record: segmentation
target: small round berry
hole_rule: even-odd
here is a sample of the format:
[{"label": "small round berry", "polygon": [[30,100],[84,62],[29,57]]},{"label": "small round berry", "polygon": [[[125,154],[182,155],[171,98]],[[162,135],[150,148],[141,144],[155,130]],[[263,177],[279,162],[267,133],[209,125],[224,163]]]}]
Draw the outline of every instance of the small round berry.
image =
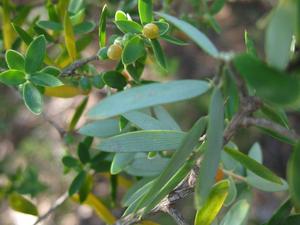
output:
[{"label": "small round berry", "polygon": [[119,60],[121,58],[122,52],[122,47],[118,44],[113,44],[108,48],[107,53],[108,58],[112,59],[113,60]]},{"label": "small round berry", "polygon": [[159,28],[156,24],[150,23],[148,24],[146,24],[143,28],[143,34],[146,38],[153,39],[158,38],[159,36]]}]

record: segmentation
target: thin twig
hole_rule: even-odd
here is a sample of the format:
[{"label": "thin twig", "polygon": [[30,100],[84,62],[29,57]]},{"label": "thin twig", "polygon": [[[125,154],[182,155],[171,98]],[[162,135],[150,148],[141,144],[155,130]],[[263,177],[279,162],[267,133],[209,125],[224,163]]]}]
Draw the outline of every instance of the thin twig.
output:
[{"label": "thin twig", "polygon": [[277,133],[281,134],[281,135],[293,140],[297,140],[300,139],[300,136],[293,130],[288,129],[284,127],[269,120],[263,118],[259,118],[247,117],[242,119],[242,125],[246,127],[249,126],[257,126],[263,128],[269,129],[276,132]]},{"label": "thin twig", "polygon": [[33,225],[37,225],[38,224],[44,220],[50,215],[60,206],[68,199],[68,194],[67,192],[65,193],[58,198],[45,214],[41,215]]},{"label": "thin twig", "polygon": [[167,206],[169,207],[166,207],[160,210],[167,213],[175,220],[178,225],[188,225],[188,224],[185,220],[182,214],[175,208],[171,206]]},{"label": "thin twig", "polygon": [[66,133],[66,131],[61,127],[47,115],[43,112],[41,113],[43,114],[41,114],[45,120],[57,130],[61,137],[65,137],[64,136]]},{"label": "thin twig", "polygon": [[244,118],[247,117],[257,110],[260,107],[261,103],[259,99],[255,97],[245,97],[241,103],[240,109],[239,110],[235,115],[228,126],[227,127],[224,132],[224,144],[226,144],[234,135],[237,130],[241,125],[241,122],[242,124]]},{"label": "thin twig", "polygon": [[233,172],[228,170],[222,169],[223,173],[227,175],[228,176],[230,176],[237,180],[245,182],[247,181],[245,177],[239,175],[234,173]]},{"label": "thin twig", "polygon": [[92,55],[94,56],[91,56],[87,58],[81,59],[76,61],[69,66],[64,69],[61,73],[60,76],[68,76],[72,75],[75,71],[77,69],[81,67],[90,62],[94,61],[98,59],[98,56],[96,55]]}]

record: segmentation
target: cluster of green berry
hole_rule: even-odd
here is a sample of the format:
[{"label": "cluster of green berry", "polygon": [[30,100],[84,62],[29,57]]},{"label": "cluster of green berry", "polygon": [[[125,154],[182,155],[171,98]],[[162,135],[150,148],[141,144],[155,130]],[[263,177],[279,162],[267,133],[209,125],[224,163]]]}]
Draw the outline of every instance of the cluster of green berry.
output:
[{"label": "cluster of green berry", "polygon": [[[109,47],[107,51],[107,55],[109,59],[114,60],[120,60],[121,58],[122,53],[123,49],[121,44],[119,43],[117,38],[116,41],[111,45]],[[159,28],[156,24],[152,23],[148,23],[143,27],[143,31],[142,32],[145,38],[151,39],[155,39],[159,37]]]}]

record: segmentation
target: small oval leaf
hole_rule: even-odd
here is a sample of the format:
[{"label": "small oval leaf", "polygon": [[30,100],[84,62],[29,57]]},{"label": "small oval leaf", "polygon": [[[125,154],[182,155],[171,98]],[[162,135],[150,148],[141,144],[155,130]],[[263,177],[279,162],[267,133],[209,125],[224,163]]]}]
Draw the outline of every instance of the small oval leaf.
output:
[{"label": "small oval leaf", "polygon": [[40,36],[39,36],[32,41],[28,47],[25,57],[25,71],[28,73],[33,73],[37,71],[42,67],[46,52],[46,40],[43,34]]},{"label": "small oval leaf", "polygon": [[14,50],[9,50],[7,51],[6,52],[5,57],[7,64],[10,69],[14,69],[24,71],[25,67],[25,60],[23,56],[23,55],[18,52]]},{"label": "small oval leaf", "polygon": [[43,102],[42,97],[39,91],[34,85],[30,83],[26,83],[23,88],[23,99],[25,104],[29,110],[33,113],[37,115],[41,113],[42,112],[42,108]]}]

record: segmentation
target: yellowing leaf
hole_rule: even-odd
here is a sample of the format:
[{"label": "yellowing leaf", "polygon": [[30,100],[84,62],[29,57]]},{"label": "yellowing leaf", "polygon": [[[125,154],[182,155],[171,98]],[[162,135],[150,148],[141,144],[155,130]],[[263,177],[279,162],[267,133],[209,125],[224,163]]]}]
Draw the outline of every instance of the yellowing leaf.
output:
[{"label": "yellowing leaf", "polygon": [[73,86],[65,85],[61,85],[63,86],[51,87],[45,87],[44,95],[48,96],[64,98],[70,98],[79,95],[83,95],[88,93],[84,93],[78,88]]},{"label": "yellowing leaf", "polygon": [[56,58],[54,65],[61,69],[66,67],[70,64],[72,63],[72,59],[70,58],[66,52],[65,52],[61,54],[60,53],[59,57]]},{"label": "yellowing leaf", "polygon": [[[94,195],[95,194],[90,193],[87,198],[83,204],[85,204],[89,206],[94,209],[97,215],[107,224],[114,224],[116,220],[116,219],[112,213],[109,210],[101,201],[99,198]],[[74,195],[72,198],[74,201],[79,202],[79,197],[78,195]]]},{"label": "yellowing leaf", "polygon": [[129,189],[132,185],[132,181],[129,180],[124,177],[119,175],[118,178],[118,184],[122,187],[126,189]]},{"label": "yellowing leaf", "polygon": [[19,212],[36,216],[38,215],[38,211],[35,205],[30,201],[28,199],[17,193],[11,193],[9,197],[9,204],[12,209]]},{"label": "yellowing leaf", "polygon": [[56,6],[57,13],[58,13],[61,19],[62,20],[63,20],[68,8],[69,2],[69,0],[59,0],[59,1]]},{"label": "yellowing leaf", "polygon": [[[129,189],[133,184],[132,181],[131,181],[128,179],[120,175],[119,174],[117,178],[118,180],[118,185],[125,189]],[[109,178],[110,176],[110,174],[108,173],[102,173],[102,174],[105,178]]]},{"label": "yellowing leaf", "polygon": [[229,181],[227,180],[223,180],[214,185],[205,203],[202,208],[200,208],[197,212],[195,220],[194,225],[210,225],[214,220],[217,215],[221,209],[224,202],[228,194],[229,186]]},{"label": "yellowing leaf", "polygon": [[11,48],[12,45],[15,39],[15,37],[13,29],[11,23],[9,10],[9,6],[10,0],[3,0],[2,3],[2,30],[4,45],[4,47],[6,50]]},{"label": "yellowing leaf", "polygon": [[77,53],[76,48],[75,37],[71,21],[69,16],[66,12],[64,19],[64,32],[66,48],[69,55],[73,62],[76,58]]}]

